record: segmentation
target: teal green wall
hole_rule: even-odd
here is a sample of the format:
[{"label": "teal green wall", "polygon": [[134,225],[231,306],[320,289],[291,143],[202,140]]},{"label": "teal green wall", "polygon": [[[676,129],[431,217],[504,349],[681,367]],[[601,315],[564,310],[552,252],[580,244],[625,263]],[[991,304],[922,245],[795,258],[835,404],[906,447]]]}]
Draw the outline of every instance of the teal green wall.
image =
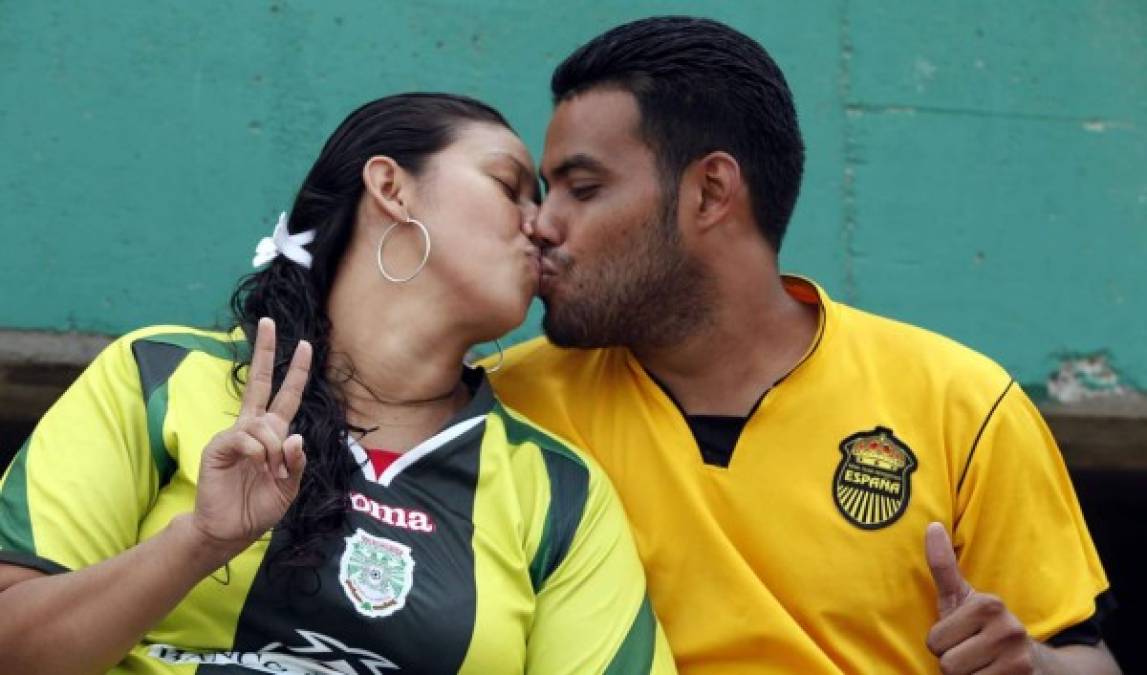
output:
[{"label": "teal green wall", "polygon": [[949,334],[1000,360],[1027,384],[1042,382],[1064,354],[1106,351],[1125,381],[1147,387],[1147,43],[1147,4],[1140,0],[902,2],[540,2],[536,1],[178,2],[0,2],[0,328],[117,332],[154,322],[210,323],[219,319],[234,279],[246,271],[255,241],[268,232],[326,136],[350,109],[371,98],[410,89],[450,90],[478,96],[504,110],[534,151],[539,149],[549,109],[546,86],[551,68],[577,44],[617,22],[653,13],[704,13],[729,22],[761,40],[783,66],[796,95],[809,151],[807,180],[782,258],[785,268],[814,276],[840,299]]}]

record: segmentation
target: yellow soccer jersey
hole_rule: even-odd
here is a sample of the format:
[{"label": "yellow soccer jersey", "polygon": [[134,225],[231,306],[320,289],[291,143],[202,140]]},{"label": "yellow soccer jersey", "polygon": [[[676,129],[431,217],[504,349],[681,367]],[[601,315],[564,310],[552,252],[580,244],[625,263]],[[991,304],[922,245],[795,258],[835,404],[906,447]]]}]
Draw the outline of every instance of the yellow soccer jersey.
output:
[{"label": "yellow soccer jersey", "polygon": [[939,671],[937,661],[926,649],[925,637],[937,618],[936,594],[923,551],[925,525],[940,521],[953,532],[960,568],[974,588],[1001,596],[1037,639],[1044,639],[1090,618],[1106,582],[1056,445],[1033,404],[1003,370],[988,359],[935,334],[835,303],[810,281],[786,277],[786,289],[803,302],[821,304],[821,326],[805,360],[768,391],[748,419],[725,467],[705,462],[681,410],[626,349],[561,350],[539,339],[512,349],[492,382],[501,397],[540,423],[594,454],[611,478],[627,509],[646,569],[652,599],[682,673],[704,675],[747,673],[922,673]]},{"label": "yellow soccer jersey", "polygon": [[[672,660],[647,598],[642,569],[617,496],[596,464],[499,403],[476,370],[473,401],[438,433],[384,469],[359,455],[361,471],[351,478],[346,532],[325,542],[326,561],[300,590],[270,559],[283,541],[277,529],[195,587],[144,639],[113,672],[146,673],[276,672],[533,674],[674,673]],[[110,345],[45,416],[0,483],[0,560],[58,574],[98,563],[159,532],[173,516],[193,509],[201,449],[214,434],[233,424],[240,400],[229,379],[235,353],[247,343],[226,334],[159,326],[134,333]],[[344,451],[362,453],[353,443]]]}]

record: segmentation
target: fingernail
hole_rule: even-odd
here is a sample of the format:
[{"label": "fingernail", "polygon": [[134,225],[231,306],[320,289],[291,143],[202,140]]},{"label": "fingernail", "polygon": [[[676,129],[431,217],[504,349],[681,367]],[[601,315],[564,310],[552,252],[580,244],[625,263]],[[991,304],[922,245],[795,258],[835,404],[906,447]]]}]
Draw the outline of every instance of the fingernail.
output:
[{"label": "fingernail", "polygon": [[280,466],[278,471],[278,475],[280,479],[285,479],[289,478],[289,474],[285,466]]}]

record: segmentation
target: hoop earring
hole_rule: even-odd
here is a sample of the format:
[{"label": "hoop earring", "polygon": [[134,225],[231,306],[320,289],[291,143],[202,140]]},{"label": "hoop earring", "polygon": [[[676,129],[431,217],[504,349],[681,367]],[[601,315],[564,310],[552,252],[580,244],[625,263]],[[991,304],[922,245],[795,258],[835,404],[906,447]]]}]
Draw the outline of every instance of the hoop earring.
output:
[{"label": "hoop earring", "polygon": [[[498,371],[503,365],[505,358],[503,347],[499,339],[495,339],[494,342],[498,350],[498,360],[493,367],[487,368],[484,370],[488,373],[493,373]],[[463,365],[472,369],[477,367],[477,363],[470,363],[464,360],[463,361]]]},{"label": "hoop earring", "polygon": [[[404,221],[395,221],[385,230],[379,242],[376,253],[376,262],[381,275],[388,281],[400,284],[409,282],[419,274],[427,263],[430,254],[431,242],[428,230],[424,224],[414,218],[408,218]],[[419,228],[425,243],[424,253],[420,262],[414,271],[406,277],[396,277],[387,272],[384,265],[382,256],[385,242],[396,227],[405,224],[413,224]]]}]

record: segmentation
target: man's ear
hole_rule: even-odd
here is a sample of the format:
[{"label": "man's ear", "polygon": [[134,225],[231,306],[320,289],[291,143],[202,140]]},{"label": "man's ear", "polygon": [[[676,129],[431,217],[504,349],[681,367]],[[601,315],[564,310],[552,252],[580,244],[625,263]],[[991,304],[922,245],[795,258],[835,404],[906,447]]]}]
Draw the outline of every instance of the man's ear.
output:
[{"label": "man's ear", "polygon": [[409,175],[390,157],[379,155],[370,158],[365,164],[362,171],[362,177],[364,185],[364,195],[377,210],[389,220],[400,222],[407,220],[409,214],[403,195],[405,190],[404,182],[409,180]]},{"label": "man's ear", "polygon": [[687,211],[683,214],[699,235],[726,221],[746,194],[739,164],[735,158],[727,152],[714,151],[696,160],[687,168],[681,183],[681,206]]}]

